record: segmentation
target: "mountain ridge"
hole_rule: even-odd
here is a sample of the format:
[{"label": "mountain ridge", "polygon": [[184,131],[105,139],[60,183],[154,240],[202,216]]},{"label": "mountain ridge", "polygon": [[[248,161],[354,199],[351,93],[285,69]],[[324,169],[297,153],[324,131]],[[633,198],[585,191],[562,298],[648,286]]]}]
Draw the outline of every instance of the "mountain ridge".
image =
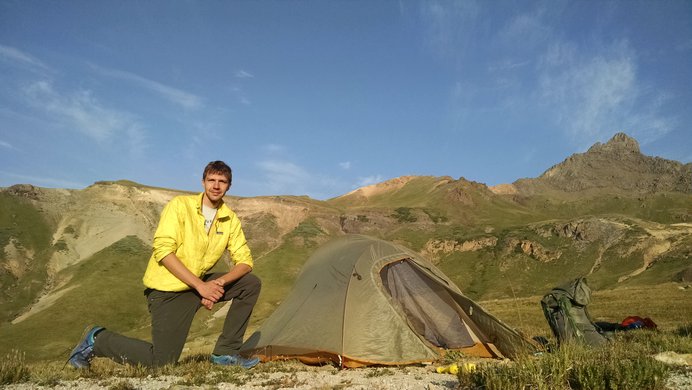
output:
[{"label": "mountain ridge", "polygon": [[551,189],[566,192],[575,192],[597,188],[614,189],[624,191],[634,191],[640,193],[673,192],[692,193],[692,163],[683,164],[677,161],[643,155],[640,151],[638,142],[624,133],[617,133],[605,144],[597,143],[590,147],[587,152],[574,154],[550,168],[537,178],[516,180],[513,184],[519,193],[533,194],[542,189]]}]

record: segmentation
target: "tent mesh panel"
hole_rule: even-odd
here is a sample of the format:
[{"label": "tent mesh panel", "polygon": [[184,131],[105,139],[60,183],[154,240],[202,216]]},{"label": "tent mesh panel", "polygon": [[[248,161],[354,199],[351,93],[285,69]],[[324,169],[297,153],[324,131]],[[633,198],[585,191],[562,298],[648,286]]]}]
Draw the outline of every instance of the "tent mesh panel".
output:
[{"label": "tent mesh panel", "polygon": [[407,318],[409,323],[414,330],[432,344],[439,347],[449,349],[468,347],[474,345],[478,339],[473,334],[460,317],[458,313],[461,309],[457,305],[447,289],[421,272],[407,260],[402,260],[385,266],[380,273],[384,287]]}]

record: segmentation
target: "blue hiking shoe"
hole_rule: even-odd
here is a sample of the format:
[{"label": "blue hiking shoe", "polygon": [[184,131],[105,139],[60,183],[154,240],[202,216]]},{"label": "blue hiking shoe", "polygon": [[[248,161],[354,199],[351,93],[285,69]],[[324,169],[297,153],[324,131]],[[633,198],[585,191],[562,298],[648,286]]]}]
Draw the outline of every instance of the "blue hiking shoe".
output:
[{"label": "blue hiking shoe", "polygon": [[96,334],[105,328],[98,326],[88,328],[86,328],[81,340],[77,346],[72,351],[68,361],[72,366],[79,369],[84,368],[90,368],[90,362],[93,356],[93,350]]},{"label": "blue hiking shoe", "polygon": [[212,354],[211,359],[212,363],[220,365],[235,366],[241,367],[245,369],[249,369],[257,365],[260,361],[260,359],[256,357],[248,358],[244,358],[237,354],[233,355],[218,355]]}]

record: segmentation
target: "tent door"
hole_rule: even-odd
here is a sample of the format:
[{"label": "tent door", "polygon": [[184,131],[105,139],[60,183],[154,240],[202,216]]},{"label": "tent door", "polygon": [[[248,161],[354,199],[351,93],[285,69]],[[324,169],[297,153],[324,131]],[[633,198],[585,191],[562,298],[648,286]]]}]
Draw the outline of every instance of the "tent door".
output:
[{"label": "tent door", "polygon": [[479,338],[464,321],[459,314],[463,312],[446,288],[413,265],[408,258],[394,263],[387,264],[380,272],[384,287],[398,307],[406,317],[413,330],[430,343],[438,347],[449,349],[456,349],[474,346],[480,342]]}]

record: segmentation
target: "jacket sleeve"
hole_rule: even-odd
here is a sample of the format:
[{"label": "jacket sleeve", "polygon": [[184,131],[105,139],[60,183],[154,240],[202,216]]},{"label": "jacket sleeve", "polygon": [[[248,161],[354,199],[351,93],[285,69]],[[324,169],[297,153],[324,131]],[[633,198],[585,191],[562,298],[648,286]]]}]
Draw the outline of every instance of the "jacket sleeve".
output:
[{"label": "jacket sleeve", "polygon": [[227,248],[230,254],[233,263],[237,265],[241,263],[253,267],[253,261],[252,256],[239,220],[236,215],[232,216],[231,231]]},{"label": "jacket sleeve", "polygon": [[175,253],[178,248],[182,218],[180,218],[180,202],[174,198],[163,209],[159,223],[153,239],[153,258],[158,262],[171,253]]}]

